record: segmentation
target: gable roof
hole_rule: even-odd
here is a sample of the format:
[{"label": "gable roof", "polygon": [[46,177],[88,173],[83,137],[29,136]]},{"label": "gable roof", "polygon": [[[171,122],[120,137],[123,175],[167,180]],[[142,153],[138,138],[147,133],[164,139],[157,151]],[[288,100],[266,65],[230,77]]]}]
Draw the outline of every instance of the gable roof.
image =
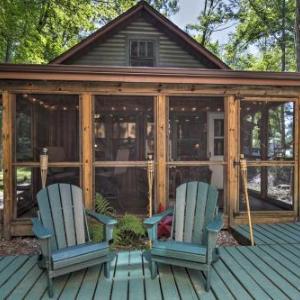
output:
[{"label": "gable roof", "polygon": [[145,1],[141,1],[130,9],[99,29],[65,52],[50,62],[50,64],[62,64],[83,53],[96,42],[106,39],[117,31],[123,28],[127,25],[134,19],[142,15],[150,22],[164,32],[173,39],[177,40],[180,44],[185,46],[184,48],[194,56],[202,60],[204,59],[207,64],[213,68],[222,69],[229,69],[229,67],[216,56],[201,45],[185,32],[164,16],[154,9]]}]

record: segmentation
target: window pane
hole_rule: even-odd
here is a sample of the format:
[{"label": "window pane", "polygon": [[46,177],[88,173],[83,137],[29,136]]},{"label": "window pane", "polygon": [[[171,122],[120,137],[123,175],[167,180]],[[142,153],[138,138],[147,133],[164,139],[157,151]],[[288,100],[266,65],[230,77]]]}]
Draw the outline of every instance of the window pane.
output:
[{"label": "window pane", "polygon": [[224,119],[214,119],[214,133],[215,137],[224,137]]},{"label": "window pane", "polygon": [[17,95],[16,106],[16,159],[18,162],[31,161],[39,161],[39,156],[42,148],[47,146],[49,155],[49,161],[79,161],[79,103],[78,96],[72,95],[30,95],[24,94],[22,95]]},{"label": "window pane", "polygon": [[136,41],[131,41],[131,56],[134,57],[138,57],[138,42]]},{"label": "window pane", "polygon": [[139,56],[142,57],[146,57],[146,41],[140,41],[139,44]]},{"label": "window pane", "polygon": [[[15,193],[17,201],[16,212],[16,216],[19,218],[27,218],[32,217],[36,215],[37,208],[36,199],[36,193],[42,188],[41,181],[40,168],[17,167],[15,177],[16,187],[16,191]],[[47,181],[47,185],[55,183],[68,183],[80,186],[80,181],[79,168],[49,168],[48,171]]]},{"label": "window pane", "polygon": [[176,188],[180,185],[187,182],[194,181],[206,182],[218,188],[219,193],[219,197],[218,204],[222,211],[224,207],[224,182],[223,184],[224,177],[223,172],[224,174],[224,166],[220,165],[210,165],[212,166],[186,167],[169,167],[169,198],[171,202],[175,202],[176,196]]},{"label": "window pane", "polygon": [[145,214],[147,213],[148,199],[148,190],[147,173],[146,169],[142,168],[122,167],[116,168],[95,168],[95,192],[100,194],[110,202],[111,206],[115,208],[118,213],[130,213]]},{"label": "window pane", "polygon": [[95,114],[94,118],[95,126],[95,159],[99,161],[109,160],[114,161],[146,160],[148,154],[154,154],[154,134],[153,111],[153,97],[122,96],[95,96]]},{"label": "window pane", "polygon": [[294,155],[294,102],[250,102],[246,101],[241,103],[241,139],[241,152],[249,159],[271,160],[286,159],[293,159]]},{"label": "window pane", "polygon": [[209,160],[220,160],[220,158],[214,158],[214,155],[223,155],[224,149],[224,142],[223,138],[224,134],[224,109],[223,98],[195,97],[170,97],[169,127],[169,156],[171,160],[180,160],[187,161],[200,160],[204,161]]},{"label": "window pane", "polygon": [[148,41],[147,44],[147,57],[152,58],[154,55],[154,43],[150,41]]},{"label": "window pane", "polygon": [[217,156],[223,156],[224,154],[224,138],[215,138],[214,141],[214,155]]},{"label": "window pane", "polygon": [[[248,167],[248,190],[250,202],[250,206],[252,210],[257,211],[288,210],[293,210],[294,176],[293,167],[265,167]],[[240,199],[240,210],[242,211],[246,209],[246,204],[244,195],[241,184]]]}]

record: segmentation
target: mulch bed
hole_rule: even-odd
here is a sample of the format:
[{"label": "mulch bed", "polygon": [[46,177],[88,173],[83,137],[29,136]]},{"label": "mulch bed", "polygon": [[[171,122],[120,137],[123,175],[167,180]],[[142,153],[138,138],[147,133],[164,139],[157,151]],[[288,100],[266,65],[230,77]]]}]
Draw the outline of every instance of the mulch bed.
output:
[{"label": "mulch bed", "polygon": [[[40,248],[37,240],[33,238],[28,237],[26,238],[15,238],[9,241],[1,240],[0,241],[0,256],[11,255],[32,255],[39,254],[40,252]],[[229,232],[225,230],[223,230],[218,236],[217,243],[221,246],[235,246],[239,245],[239,244]]]},{"label": "mulch bed", "polygon": [[0,256],[11,255],[32,255],[39,254],[40,252],[40,248],[37,240],[33,238],[14,238],[10,241],[0,240]]}]

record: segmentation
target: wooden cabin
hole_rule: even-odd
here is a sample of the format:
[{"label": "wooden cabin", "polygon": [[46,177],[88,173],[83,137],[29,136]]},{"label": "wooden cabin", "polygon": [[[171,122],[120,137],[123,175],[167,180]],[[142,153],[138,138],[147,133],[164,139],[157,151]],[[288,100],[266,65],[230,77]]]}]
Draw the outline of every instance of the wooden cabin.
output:
[{"label": "wooden cabin", "polygon": [[219,207],[223,210],[226,227],[247,222],[244,199],[240,186],[239,157],[243,153],[248,161],[248,186],[254,222],[268,222],[291,221],[299,216],[299,120],[300,74],[234,71],[175,25],[143,1],[91,35],[47,65],[0,65],[0,83],[2,110],[3,180],[0,196],[4,202],[3,213],[4,231],[6,237],[32,234],[30,218],[36,214],[36,193],[41,187],[39,156],[42,148],[47,147],[49,152],[48,184],[56,182],[65,182],[79,185],[83,188],[86,207],[93,207],[96,193],[102,194],[121,215],[126,212],[142,215],[147,214],[147,159],[153,155],[155,163],[154,211],[172,204],[175,198],[175,189],[181,183],[193,180],[208,182],[219,189]]}]

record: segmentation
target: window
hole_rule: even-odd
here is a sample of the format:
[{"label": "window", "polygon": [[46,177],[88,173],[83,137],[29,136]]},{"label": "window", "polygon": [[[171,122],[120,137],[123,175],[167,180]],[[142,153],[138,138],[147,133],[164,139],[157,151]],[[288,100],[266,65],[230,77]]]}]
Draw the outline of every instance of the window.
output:
[{"label": "window", "polygon": [[134,66],[154,66],[155,64],[155,41],[153,40],[142,40],[133,39],[129,41],[129,65]]}]

